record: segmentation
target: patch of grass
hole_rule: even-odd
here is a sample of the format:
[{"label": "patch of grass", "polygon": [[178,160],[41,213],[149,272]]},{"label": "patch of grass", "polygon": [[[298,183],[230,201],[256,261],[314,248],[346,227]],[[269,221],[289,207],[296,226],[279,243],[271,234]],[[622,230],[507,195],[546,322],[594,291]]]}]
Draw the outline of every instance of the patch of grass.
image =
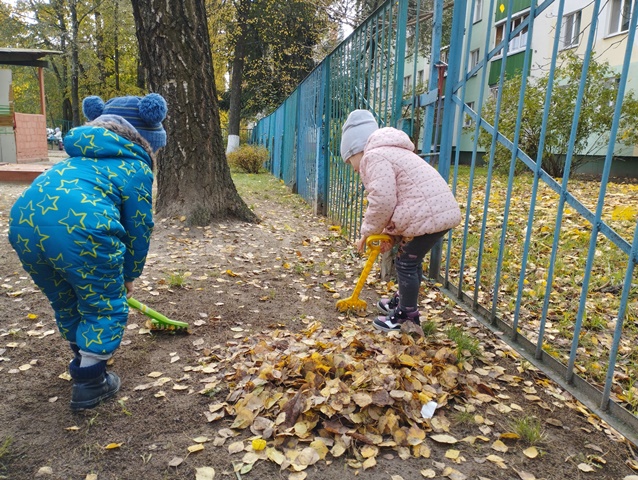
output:
[{"label": "patch of grass", "polygon": [[433,321],[427,321],[422,323],[422,329],[425,336],[430,336],[434,335],[437,329],[437,323]]},{"label": "patch of grass", "polygon": [[167,281],[168,285],[172,288],[183,288],[185,284],[186,280],[186,278],[184,274],[179,272],[174,272],[170,274],[169,275]]},{"label": "patch of grass", "polygon": [[452,413],[452,419],[455,424],[462,425],[476,424],[475,418],[475,414],[466,410],[462,410],[460,411],[456,411]]},{"label": "patch of grass", "polygon": [[546,437],[546,434],[539,419],[533,416],[525,415],[511,420],[510,425],[511,430],[519,436],[525,442],[530,445],[537,445],[543,442]]},{"label": "patch of grass", "polygon": [[10,448],[13,443],[13,438],[11,437],[5,437],[0,443],[0,462],[1,462],[5,461],[10,452]]},{"label": "patch of grass", "polygon": [[123,413],[128,416],[132,416],[132,413],[126,408],[125,401],[124,399],[120,399],[119,398],[118,403],[121,407]]},{"label": "patch of grass", "polygon": [[478,340],[470,336],[458,327],[451,327],[447,329],[446,333],[449,339],[453,341],[457,344],[457,354],[460,358],[466,356],[473,358],[481,356],[480,344]]}]

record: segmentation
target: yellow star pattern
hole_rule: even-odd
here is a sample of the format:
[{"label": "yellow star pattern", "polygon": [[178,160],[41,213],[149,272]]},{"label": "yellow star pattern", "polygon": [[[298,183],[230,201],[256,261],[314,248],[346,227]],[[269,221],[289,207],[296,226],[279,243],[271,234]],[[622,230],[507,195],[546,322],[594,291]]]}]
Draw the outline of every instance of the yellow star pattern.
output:
[{"label": "yellow star pattern", "polygon": [[103,329],[96,328],[96,327],[92,325],[91,327],[92,333],[96,334],[94,338],[88,338],[87,333],[88,332],[83,332],[83,336],[86,342],[86,346],[87,348],[94,343],[98,345],[102,344],[101,336],[103,332]]},{"label": "yellow star pattern", "polygon": [[[58,223],[67,227],[67,231],[70,235],[76,228],[80,228],[85,229],[84,221],[87,213],[76,213],[73,209],[69,209],[67,216],[59,221]],[[73,221],[71,218],[73,215]]]},{"label": "yellow star pattern", "polygon": [[[62,179],[59,186],[55,190],[60,190],[65,192],[66,194],[70,193],[70,191],[74,190],[78,190],[82,189],[78,186],[79,179],[75,179],[70,181]],[[68,185],[70,185],[75,185],[72,187]]]},{"label": "yellow star pattern", "polygon": [[97,206],[97,203],[101,200],[97,197],[93,197],[93,199],[89,198],[89,196],[84,193],[81,193],[82,199],[80,202],[81,203],[89,203],[93,205],[93,206]]},{"label": "yellow star pattern", "polygon": [[18,233],[18,238],[16,243],[18,244],[18,248],[20,249],[20,253],[23,254],[27,252],[31,252],[31,251],[28,247],[29,239],[27,238],[23,238]]},{"label": "yellow star pattern", "polygon": [[56,170],[53,170],[61,176],[63,176],[66,171],[69,170],[76,170],[77,168],[71,165],[66,162],[65,162],[58,164],[62,166],[54,169]]},{"label": "yellow star pattern", "polygon": [[[80,149],[83,155],[86,155],[87,150],[96,150],[96,145],[94,144],[95,136],[93,135],[87,135],[82,132],[82,138],[78,139],[73,145]],[[82,145],[83,140],[88,140],[88,144]]]},{"label": "yellow star pattern", "polygon": [[113,194],[113,185],[109,183],[108,184],[104,182],[100,179],[96,177],[96,181],[97,185],[94,189],[95,190],[102,194],[103,198],[110,194]]},{"label": "yellow star pattern", "polygon": [[61,253],[55,258],[50,258],[49,260],[57,270],[61,270],[64,271],[68,268],[72,266],[73,265],[64,261],[64,258],[62,253]]},{"label": "yellow star pattern", "polygon": [[144,214],[140,211],[138,210],[134,216],[131,218],[136,222],[134,223],[135,227],[138,227],[145,224],[145,222],[146,214]]},{"label": "yellow star pattern", "polygon": [[84,248],[80,251],[80,256],[88,255],[94,257],[92,258],[97,258],[97,250],[102,244],[98,242],[94,241],[92,235],[88,235],[87,240],[81,241],[74,241],[74,243]]},{"label": "yellow star pattern", "polygon": [[94,212],[94,215],[97,219],[97,223],[95,228],[100,228],[104,227],[107,230],[111,228],[111,224],[112,220],[108,215],[108,214],[107,210],[103,210],[103,212]]},{"label": "yellow star pattern", "polygon": [[97,265],[89,266],[89,265],[85,263],[83,267],[80,268],[76,271],[83,277],[81,278],[85,279],[90,275],[94,275],[94,273],[97,267]]},{"label": "yellow star pattern", "polygon": [[122,161],[118,167],[118,168],[122,170],[128,175],[130,175],[134,173],[135,172],[135,168],[132,168],[134,167],[128,165],[126,161]]},{"label": "yellow star pattern", "polygon": [[91,284],[88,284],[84,285],[77,285],[77,289],[82,291],[83,292],[89,292],[84,294],[79,294],[79,296],[83,299],[81,300],[86,300],[92,296],[96,295],[96,293],[93,289],[93,285]]},{"label": "yellow star pattern", "polygon": [[34,232],[38,235],[40,239],[38,243],[36,245],[40,250],[44,251],[44,248],[43,241],[51,237],[40,232],[40,230],[39,226],[35,226]]},{"label": "yellow star pattern", "polygon": [[58,210],[57,204],[57,200],[59,200],[60,196],[51,196],[45,193],[45,198],[35,205],[41,208],[42,212],[42,215],[46,214],[49,210],[56,211]]},{"label": "yellow star pattern", "polygon": [[33,217],[35,213],[33,206],[33,202],[31,201],[24,207],[19,207],[20,213],[20,217],[19,224],[27,223],[29,226],[34,227],[33,221]]}]

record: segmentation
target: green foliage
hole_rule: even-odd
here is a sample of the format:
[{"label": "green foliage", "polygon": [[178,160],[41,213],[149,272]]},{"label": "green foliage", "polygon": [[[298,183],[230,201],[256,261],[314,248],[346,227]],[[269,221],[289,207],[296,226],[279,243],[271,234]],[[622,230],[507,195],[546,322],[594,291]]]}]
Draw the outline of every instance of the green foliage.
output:
[{"label": "green foliage", "polygon": [[181,288],[185,286],[186,279],[186,275],[182,273],[178,272],[174,272],[170,274],[169,273],[168,281],[168,285],[173,288]]},{"label": "green foliage", "polygon": [[457,344],[457,354],[460,359],[466,356],[474,358],[479,357],[481,353],[479,342],[477,339],[472,337],[466,333],[459,327],[450,327],[446,332],[449,339],[453,341]]},{"label": "green foliage", "polygon": [[[77,65],[78,76],[77,91],[79,102],[87,95],[98,95],[105,99],[124,94],[140,94],[142,90],[138,76],[138,49],[131,3],[121,0],[57,2],[36,0],[16,2],[14,7],[4,5],[0,10],[0,22],[3,26],[0,36],[0,45],[17,48],[34,48],[60,51],[61,55],[50,55],[44,58],[49,62],[50,68],[45,69],[45,88],[47,100],[47,122],[49,126],[64,126],[60,120],[72,121],[72,92],[73,50],[77,50]],[[16,111],[27,113],[39,113],[40,109],[37,73],[33,67],[12,67]],[[71,14],[73,7],[77,15]],[[80,114],[80,122],[85,120]],[[75,106],[81,110],[81,105]]]},{"label": "green foliage", "polygon": [[539,419],[533,416],[525,415],[526,416],[518,417],[511,421],[510,428],[525,442],[530,445],[536,445],[543,442],[546,438],[546,434]]},{"label": "green foliage", "polygon": [[[610,142],[609,134],[613,118],[617,93],[617,73],[606,63],[598,63],[592,54],[575,140],[571,174],[590,159],[586,156],[598,154]],[[575,109],[583,61],[572,52],[563,53],[563,61],[556,69],[542,160],[542,168],[554,177],[562,177],[571,133],[572,119]],[[538,157],[544,104],[549,85],[549,72],[540,77],[528,79],[524,100],[519,146],[533,161]],[[505,81],[502,91],[498,129],[506,137],[513,140],[517,116],[522,80],[521,74]],[[635,145],[638,141],[638,130],[634,127],[638,122],[638,102],[633,92],[629,91],[624,96],[618,142],[625,145]],[[495,152],[494,168],[501,173],[509,172],[512,153],[499,143]],[[496,98],[492,97],[484,106],[482,115],[492,126],[495,121]],[[479,135],[479,146],[489,152],[493,137],[482,129]],[[518,159],[515,173],[521,173],[528,168]]]},{"label": "green foliage", "polygon": [[326,3],[306,0],[291,0],[284,2],[276,0],[242,0],[235,3],[235,11],[233,16],[229,16],[227,10],[219,14],[220,19],[212,20],[227,34],[218,38],[224,45],[215,45],[213,49],[224,53],[229,64],[233,63],[235,56],[243,51],[244,56],[241,103],[243,118],[263,111],[270,112],[285,100],[315,66],[315,50],[326,32],[331,30],[328,16],[321,4]]},{"label": "green foliage", "polygon": [[255,174],[263,171],[263,167],[269,157],[269,152],[265,147],[253,145],[243,145],[234,151],[228,154],[227,159],[230,166],[234,169],[242,172]]}]

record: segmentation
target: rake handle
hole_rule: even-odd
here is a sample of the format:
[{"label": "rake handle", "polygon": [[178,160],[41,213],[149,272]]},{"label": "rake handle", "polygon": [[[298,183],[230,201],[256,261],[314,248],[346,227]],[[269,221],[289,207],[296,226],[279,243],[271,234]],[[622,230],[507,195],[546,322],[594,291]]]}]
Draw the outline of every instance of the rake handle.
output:
[{"label": "rake handle", "polygon": [[359,295],[372,268],[381,248],[381,243],[391,241],[391,236],[383,234],[379,234],[377,235],[370,235],[366,240],[366,245],[369,250],[368,258],[360,275],[352,295],[351,298],[356,299]]},{"label": "rake handle", "polygon": [[154,319],[167,324],[171,323],[170,319],[169,319],[160,313],[143,304],[137,300],[131,297],[127,299],[128,305],[140,311],[150,317]]}]

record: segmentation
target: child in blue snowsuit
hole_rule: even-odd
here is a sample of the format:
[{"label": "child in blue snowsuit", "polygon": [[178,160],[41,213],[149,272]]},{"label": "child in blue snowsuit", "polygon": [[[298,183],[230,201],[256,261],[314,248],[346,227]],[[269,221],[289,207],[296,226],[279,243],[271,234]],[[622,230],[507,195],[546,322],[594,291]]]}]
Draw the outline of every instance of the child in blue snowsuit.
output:
[{"label": "child in blue snowsuit", "polygon": [[133,292],[133,281],[142,273],[153,227],[152,194],[154,152],[166,144],[166,133],[161,124],[167,113],[166,101],[159,94],[150,94],[142,98],[131,96],[114,98],[105,103],[98,97],[87,97],[83,103],[83,111],[89,122],[70,131],[64,138],[64,146],[69,158],[40,175],[13,205],[9,221],[9,240],[19,257],[25,269],[50,301],[61,336],[68,341],[75,356],[68,367],[73,381],[71,408],[75,410],[95,407],[103,400],[116,394],[120,387],[120,378],[114,373],[106,371],[106,362],[120,345],[128,317],[127,297]]}]

